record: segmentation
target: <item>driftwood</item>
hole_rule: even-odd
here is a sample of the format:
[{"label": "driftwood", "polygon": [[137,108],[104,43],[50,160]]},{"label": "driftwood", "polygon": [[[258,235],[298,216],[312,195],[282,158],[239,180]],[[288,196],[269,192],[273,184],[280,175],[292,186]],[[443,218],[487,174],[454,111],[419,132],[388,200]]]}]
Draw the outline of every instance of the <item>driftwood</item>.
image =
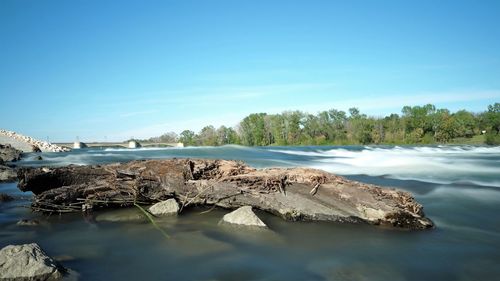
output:
[{"label": "driftwood", "polygon": [[18,170],[19,188],[23,191],[31,191],[36,195],[32,206],[34,210],[62,212],[71,212],[91,209],[153,203],[174,197],[184,208],[194,205],[206,205],[232,209],[247,205],[275,214],[289,220],[307,220],[349,222],[364,222],[410,229],[423,229],[432,227],[433,223],[425,217],[420,204],[407,192],[352,181],[320,170],[301,168],[274,168],[257,170],[235,161],[212,160],[171,159],[173,160],[147,160],[118,164],[91,166],[71,166],[56,168],[23,168]]}]

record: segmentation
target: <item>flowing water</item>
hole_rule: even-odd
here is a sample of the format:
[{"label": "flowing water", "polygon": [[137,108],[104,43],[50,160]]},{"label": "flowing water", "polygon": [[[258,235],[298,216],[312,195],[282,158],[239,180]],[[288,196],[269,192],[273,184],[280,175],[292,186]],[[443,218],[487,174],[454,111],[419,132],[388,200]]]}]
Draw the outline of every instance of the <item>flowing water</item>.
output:
[{"label": "flowing water", "polygon": [[[135,209],[101,212],[92,219],[79,214],[44,216],[31,213],[28,208],[31,196],[18,191],[15,184],[0,184],[0,192],[11,194],[19,199],[8,203],[0,203],[0,247],[10,244],[38,242],[49,255],[63,257],[63,264],[79,273],[82,280],[500,280],[500,147],[445,146],[425,147],[277,147],[251,148],[235,146],[219,147],[148,149],[86,149],[65,153],[44,153],[42,161],[31,160],[29,156],[19,164],[28,166],[80,164],[97,164],[144,159],[185,158],[217,158],[242,160],[254,167],[277,167],[304,166],[318,168],[364,182],[396,187],[411,192],[425,208],[425,213],[437,224],[433,230],[412,232],[361,225],[322,223],[287,222],[266,213],[258,212],[262,220],[270,227],[270,231],[254,231],[217,225],[226,211],[216,209],[205,214],[202,209],[193,209],[183,212],[178,218],[161,218],[157,222],[171,238],[167,238],[150,224],[141,220],[118,221],[124,218],[135,218],[139,211]],[[16,222],[23,218],[36,218],[42,223],[37,227],[17,226]]]}]

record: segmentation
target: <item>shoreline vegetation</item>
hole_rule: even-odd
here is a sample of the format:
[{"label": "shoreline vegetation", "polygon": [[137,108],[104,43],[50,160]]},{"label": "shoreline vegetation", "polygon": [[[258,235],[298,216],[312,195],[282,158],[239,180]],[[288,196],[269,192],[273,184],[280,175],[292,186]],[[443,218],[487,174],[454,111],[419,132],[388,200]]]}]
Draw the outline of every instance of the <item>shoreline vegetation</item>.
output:
[{"label": "shoreline vegetation", "polygon": [[190,130],[184,130],[179,135],[174,132],[170,132],[150,139],[133,139],[142,143],[155,142],[182,142],[186,146],[217,146],[231,144],[250,146],[336,145],[417,145],[440,144],[500,145],[500,103],[490,104],[484,112],[476,113],[465,110],[460,110],[452,113],[447,109],[438,109],[432,104],[420,106],[406,106],[402,108],[402,115],[394,114],[383,117],[372,117],[362,113],[356,108],[351,108],[346,112],[334,109],[319,112],[315,115],[300,111],[286,111],[280,114],[255,113],[247,116],[234,127],[221,126],[217,129],[211,125],[205,126],[197,133]]}]

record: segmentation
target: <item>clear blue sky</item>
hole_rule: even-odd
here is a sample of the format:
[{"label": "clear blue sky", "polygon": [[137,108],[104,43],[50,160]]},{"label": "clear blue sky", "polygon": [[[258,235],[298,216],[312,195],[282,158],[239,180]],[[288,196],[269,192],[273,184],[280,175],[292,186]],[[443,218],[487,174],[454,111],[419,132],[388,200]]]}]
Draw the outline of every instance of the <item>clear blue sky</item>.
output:
[{"label": "clear blue sky", "polygon": [[52,141],[95,140],[121,140],[130,137],[150,137],[170,131],[198,130],[206,124],[235,126],[244,115],[255,112],[277,113],[286,110],[302,110],[314,113],[332,108],[345,110],[356,105],[365,114],[377,116],[400,112],[402,106],[431,103],[454,110],[484,111],[489,103],[500,102],[500,1],[386,1],[258,1],[254,0],[202,1],[118,1],[92,0],[79,1],[1,0],[0,5],[0,128],[5,128]]}]

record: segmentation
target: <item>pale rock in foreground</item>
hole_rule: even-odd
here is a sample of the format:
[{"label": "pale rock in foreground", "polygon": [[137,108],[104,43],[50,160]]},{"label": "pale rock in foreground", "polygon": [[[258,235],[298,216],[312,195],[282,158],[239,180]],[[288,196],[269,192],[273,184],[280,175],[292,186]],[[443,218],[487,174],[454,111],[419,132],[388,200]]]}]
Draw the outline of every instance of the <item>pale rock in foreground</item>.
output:
[{"label": "pale rock in foreground", "polygon": [[157,203],[150,207],[149,210],[152,214],[157,216],[166,215],[177,215],[177,214],[179,210],[179,206],[176,200],[174,199],[168,199],[168,200]]},{"label": "pale rock in foreground", "polygon": [[51,258],[45,254],[38,244],[32,243],[33,244],[13,245],[7,246],[0,250],[0,280],[19,281],[25,281],[38,280],[42,281],[49,280],[62,280],[63,274],[66,270],[59,265]]},{"label": "pale rock in foreground", "polygon": [[234,224],[250,226],[267,227],[267,225],[258,218],[252,210],[252,206],[243,206],[232,212],[227,214],[223,217],[222,222]]}]

